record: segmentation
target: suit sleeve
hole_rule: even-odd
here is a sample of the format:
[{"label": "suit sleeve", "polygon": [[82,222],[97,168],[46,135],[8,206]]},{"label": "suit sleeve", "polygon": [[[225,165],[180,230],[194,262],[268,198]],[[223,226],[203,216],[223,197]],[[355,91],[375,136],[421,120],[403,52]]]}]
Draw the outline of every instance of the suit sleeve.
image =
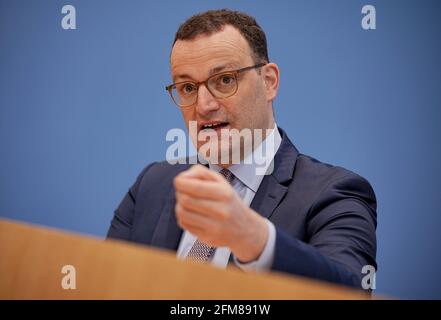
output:
[{"label": "suit sleeve", "polygon": [[107,234],[107,238],[111,238],[125,240],[130,240],[131,237],[132,225],[135,209],[137,193],[142,180],[145,174],[155,163],[149,165],[140,173],[135,182],[126,194],[116,210],[115,210],[113,219],[112,219],[110,227]]},{"label": "suit sleeve", "polygon": [[306,242],[300,241],[277,227],[274,263],[271,269],[296,274],[355,287],[361,287],[363,275],[361,270],[364,265],[372,265],[376,271],[377,265],[375,260],[376,252],[376,200],[374,192],[369,183],[361,177],[351,173],[333,181],[319,194],[309,210],[306,220]]}]

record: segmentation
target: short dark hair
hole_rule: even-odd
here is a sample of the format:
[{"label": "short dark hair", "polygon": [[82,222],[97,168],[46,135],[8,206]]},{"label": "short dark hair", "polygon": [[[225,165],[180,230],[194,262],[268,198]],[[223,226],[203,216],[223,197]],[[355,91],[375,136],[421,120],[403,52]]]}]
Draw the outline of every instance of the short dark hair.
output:
[{"label": "short dark hair", "polygon": [[177,40],[191,40],[195,38],[199,35],[209,35],[221,31],[226,25],[230,25],[237,29],[246,40],[248,43],[253,53],[255,62],[257,63],[264,62],[269,62],[266,37],[265,33],[256,21],[256,19],[244,13],[227,9],[223,9],[219,10],[211,10],[194,15],[181,24],[175,36],[173,46]]}]

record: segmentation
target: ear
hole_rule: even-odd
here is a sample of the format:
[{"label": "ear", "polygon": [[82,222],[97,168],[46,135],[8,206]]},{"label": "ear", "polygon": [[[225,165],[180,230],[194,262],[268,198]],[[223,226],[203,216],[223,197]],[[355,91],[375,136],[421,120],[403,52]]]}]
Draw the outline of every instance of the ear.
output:
[{"label": "ear", "polygon": [[279,69],[277,65],[274,63],[268,63],[260,70],[262,70],[262,74],[265,85],[267,100],[272,102],[275,98],[277,94],[279,85],[280,75]]}]

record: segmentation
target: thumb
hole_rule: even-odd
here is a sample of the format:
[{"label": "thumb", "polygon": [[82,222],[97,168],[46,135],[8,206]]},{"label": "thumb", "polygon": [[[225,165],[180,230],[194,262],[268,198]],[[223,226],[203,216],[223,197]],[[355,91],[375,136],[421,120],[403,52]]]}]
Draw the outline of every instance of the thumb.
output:
[{"label": "thumb", "polygon": [[199,164],[195,164],[197,165],[194,165],[189,169],[182,173],[181,176],[187,178],[191,178],[204,180],[211,181],[219,181],[219,178],[223,179],[221,178],[223,177],[218,177],[219,175],[215,172],[204,166]]}]

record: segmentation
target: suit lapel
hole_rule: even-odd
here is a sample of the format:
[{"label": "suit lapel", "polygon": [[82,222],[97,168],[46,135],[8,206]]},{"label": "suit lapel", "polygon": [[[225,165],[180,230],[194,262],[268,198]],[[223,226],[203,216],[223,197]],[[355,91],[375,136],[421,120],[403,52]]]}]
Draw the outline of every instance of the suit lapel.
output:
[{"label": "suit lapel", "polygon": [[292,179],[298,152],[283,130],[279,128],[282,138],[281,144],[273,160],[274,162],[274,169],[272,173],[264,177],[250,206],[254,210],[263,216],[269,219],[276,208],[284,197],[288,189],[287,185]]},{"label": "suit lapel", "polygon": [[[159,216],[158,222],[155,229],[152,237],[151,244],[158,247],[165,248],[173,250],[177,250],[179,245],[180,240],[182,236],[183,230],[178,226],[175,214],[175,202],[176,204],[175,191],[173,185],[171,185],[170,190]],[[191,160],[187,158],[187,164],[182,166],[175,174],[175,176],[191,167],[194,159]],[[201,164],[198,160],[197,162]]]},{"label": "suit lapel", "polygon": [[263,179],[261,184],[250,206],[254,210],[264,217],[269,218],[274,210],[286,194],[288,188],[278,183],[278,182],[272,175],[268,175]]},{"label": "suit lapel", "polygon": [[159,219],[152,238],[152,245],[164,248],[175,250],[177,249],[183,231],[178,225],[176,220],[174,206],[175,208],[175,191],[173,187],[169,193],[166,201],[160,214]]}]

